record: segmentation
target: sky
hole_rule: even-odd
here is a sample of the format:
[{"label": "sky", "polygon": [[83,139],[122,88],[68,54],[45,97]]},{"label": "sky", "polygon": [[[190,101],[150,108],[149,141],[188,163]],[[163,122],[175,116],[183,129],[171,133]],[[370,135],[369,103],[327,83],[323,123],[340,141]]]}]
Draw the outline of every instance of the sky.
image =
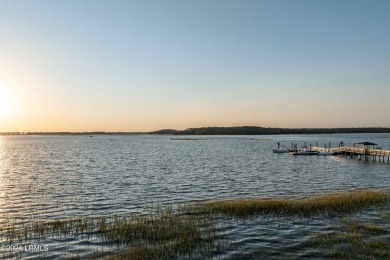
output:
[{"label": "sky", "polygon": [[85,0],[0,0],[0,131],[145,131],[213,126],[239,126],[248,125],[270,127],[304,128],[339,127],[390,127],[390,1],[386,0],[244,0],[157,0],[153,1]]}]

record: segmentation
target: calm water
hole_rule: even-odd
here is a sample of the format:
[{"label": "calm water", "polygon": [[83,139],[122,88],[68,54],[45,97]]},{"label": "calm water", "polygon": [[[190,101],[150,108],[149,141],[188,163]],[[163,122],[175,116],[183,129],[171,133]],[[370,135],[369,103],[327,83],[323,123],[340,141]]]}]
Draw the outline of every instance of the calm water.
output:
[{"label": "calm water", "polygon": [[[290,147],[292,142],[297,143],[299,147],[305,143],[322,144],[330,142],[334,148],[341,140],[347,145],[352,146],[354,142],[369,141],[377,143],[384,149],[390,150],[390,134],[343,134],[341,135],[311,135],[303,136],[291,135],[269,136],[214,136],[192,137],[208,140],[172,140],[173,136],[152,136],[148,135],[130,136],[28,136],[0,137],[0,224],[4,224],[11,219],[26,223],[32,220],[47,220],[52,218],[96,215],[94,216],[146,211],[156,204],[174,204],[213,199],[253,197],[277,197],[281,196],[298,197],[313,194],[364,188],[390,188],[390,164],[381,162],[367,162],[341,157],[319,157],[315,156],[297,157],[284,154],[274,154],[271,150],[279,142]],[[257,237],[261,231],[251,235],[254,230],[245,225],[234,227],[228,231],[237,242],[239,247],[249,251],[261,242]],[[71,241],[64,249],[58,241],[51,241],[53,245],[48,256],[59,256],[61,251],[82,248],[83,241]],[[290,226],[297,224],[287,222],[286,227],[280,227],[276,236],[283,240],[284,230],[289,236],[293,236],[294,229]],[[224,256],[217,257],[234,257],[234,248]],[[186,138],[178,135],[173,138]],[[240,233],[247,238],[240,238]]]}]

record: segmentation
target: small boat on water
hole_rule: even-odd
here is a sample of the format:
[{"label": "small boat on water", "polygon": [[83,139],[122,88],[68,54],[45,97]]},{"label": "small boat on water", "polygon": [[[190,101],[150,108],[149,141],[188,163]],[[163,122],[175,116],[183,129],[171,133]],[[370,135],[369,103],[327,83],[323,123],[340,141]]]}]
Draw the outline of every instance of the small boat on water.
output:
[{"label": "small boat on water", "polygon": [[283,146],[281,146],[279,147],[271,150],[275,153],[289,153],[290,151],[289,149]]},{"label": "small boat on water", "polygon": [[298,151],[288,153],[291,155],[318,155],[319,153],[320,152],[309,150],[300,150]]},{"label": "small boat on water", "polygon": [[288,147],[282,146],[281,147],[280,142],[277,143],[277,148],[271,150],[275,153],[289,153],[290,151],[290,149],[286,148]]}]

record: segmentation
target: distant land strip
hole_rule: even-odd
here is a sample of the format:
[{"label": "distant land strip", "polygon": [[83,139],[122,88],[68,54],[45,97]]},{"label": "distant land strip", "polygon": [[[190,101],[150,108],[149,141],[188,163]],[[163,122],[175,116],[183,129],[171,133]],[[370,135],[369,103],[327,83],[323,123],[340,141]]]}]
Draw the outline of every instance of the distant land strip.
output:
[{"label": "distant land strip", "polygon": [[269,135],[292,134],[328,134],[351,133],[390,133],[390,128],[378,127],[370,127],[348,128],[271,128],[255,126],[239,126],[235,127],[211,127],[193,128],[189,128],[185,130],[180,130],[166,129],[148,133],[151,134],[161,134],[184,135]]},{"label": "distant land strip", "polygon": [[348,128],[274,128],[254,126],[237,126],[233,127],[212,127],[190,128],[183,130],[165,129],[149,132],[107,132],[103,131],[87,132],[0,132],[0,135],[87,135],[91,136],[98,135],[130,135],[151,134],[162,135],[160,134],[171,135],[270,135],[293,134],[330,134],[353,133],[390,133],[390,128],[384,127],[370,127]]}]

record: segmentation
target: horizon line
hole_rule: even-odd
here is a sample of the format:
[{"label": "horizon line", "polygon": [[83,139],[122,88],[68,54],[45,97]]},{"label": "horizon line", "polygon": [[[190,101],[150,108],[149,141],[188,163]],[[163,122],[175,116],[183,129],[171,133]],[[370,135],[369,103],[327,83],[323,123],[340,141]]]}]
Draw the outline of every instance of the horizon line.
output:
[{"label": "horizon line", "polygon": [[225,129],[234,128],[256,128],[282,130],[333,130],[338,129],[342,130],[351,129],[378,129],[390,130],[390,127],[379,126],[359,127],[308,127],[298,128],[276,127],[252,126],[208,126],[204,127],[191,127],[184,129],[163,128],[163,129],[148,131],[103,131],[99,130],[87,131],[17,131],[0,131],[0,135],[9,134],[17,134],[21,135],[36,134],[146,134],[159,132],[164,131],[174,131],[178,132],[193,129],[221,128]]}]

